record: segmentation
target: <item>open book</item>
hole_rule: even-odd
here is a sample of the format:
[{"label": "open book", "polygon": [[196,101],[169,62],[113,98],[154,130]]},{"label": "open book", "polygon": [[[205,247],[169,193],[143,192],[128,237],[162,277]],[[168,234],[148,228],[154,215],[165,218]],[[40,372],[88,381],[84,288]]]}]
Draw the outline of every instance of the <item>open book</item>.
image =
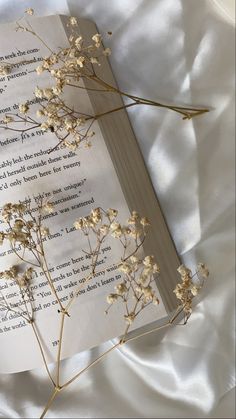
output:
[{"label": "open book", "polygon": [[[176,308],[176,301],[172,291],[176,283],[176,268],[180,263],[162,214],[140,151],[136,141],[125,110],[101,118],[94,126],[95,138],[91,149],[81,148],[77,153],[64,148],[48,155],[48,149],[55,145],[54,133],[43,133],[39,130],[22,134],[14,131],[0,130],[0,208],[7,202],[15,202],[43,194],[55,204],[55,213],[45,221],[51,232],[45,244],[49,259],[49,268],[61,301],[66,301],[83,278],[89,267],[89,262],[81,251],[84,245],[73,226],[75,219],[88,214],[93,207],[116,208],[121,219],[126,220],[133,209],[148,217],[152,225],[148,238],[144,245],[144,252],[149,255],[154,255],[160,266],[162,280],[158,286],[161,298],[159,306],[150,306],[135,323],[135,329],[164,318],[168,312]],[[119,272],[106,268],[116,260],[116,247],[115,239],[111,246],[107,244],[102,250],[101,266],[105,270],[90,283],[86,284],[84,291],[77,297],[70,314],[70,318],[66,318],[65,335],[62,351],[62,358],[90,348],[110,339],[121,335],[124,329],[122,314],[123,308],[118,305],[105,316],[106,297],[114,288],[115,282],[119,280]],[[39,78],[34,70],[35,64],[48,54],[47,47],[29,33],[15,31],[15,24],[7,24],[0,27],[0,62],[20,63],[11,74],[0,77],[0,121],[5,115],[17,110],[19,104],[33,99],[33,93],[36,85],[46,87],[48,75]],[[0,372],[5,373],[21,371],[38,367],[42,364],[41,356],[29,325],[21,318],[0,309]],[[58,343],[59,325],[55,299],[40,276],[34,280],[35,312],[38,330],[43,340],[48,363],[54,361]],[[66,16],[50,16],[31,20],[31,25],[40,37],[44,39],[53,50],[68,45],[69,31]],[[73,105],[82,104],[86,111],[92,113],[101,113],[108,109],[121,107],[123,103],[121,97],[116,94],[107,95],[84,89],[79,92],[76,88],[69,99]],[[96,26],[90,21],[78,19],[78,30],[86,41],[90,42],[91,38],[97,31]],[[0,272],[17,262],[16,256],[3,245],[0,249]],[[104,57],[101,67],[97,67],[97,71],[107,83],[116,86],[107,58]],[[0,281],[0,292],[8,302],[14,295],[14,287],[9,282]],[[24,60],[33,60],[31,64],[20,64]]]}]

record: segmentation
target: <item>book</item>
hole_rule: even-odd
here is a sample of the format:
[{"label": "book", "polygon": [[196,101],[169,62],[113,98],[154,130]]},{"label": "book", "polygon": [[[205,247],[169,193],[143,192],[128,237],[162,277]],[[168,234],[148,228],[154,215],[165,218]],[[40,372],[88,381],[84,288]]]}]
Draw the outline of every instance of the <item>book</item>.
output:
[{"label": "book", "polygon": [[[95,207],[116,208],[119,212],[119,218],[125,221],[133,209],[150,219],[152,227],[143,246],[144,253],[155,257],[161,269],[161,280],[157,285],[160,296],[160,304],[149,308],[135,321],[134,330],[163,320],[177,305],[173,290],[177,281],[176,270],[180,262],[146,168],[126,111],[123,109],[98,119],[93,128],[95,135],[91,149],[80,148],[79,152],[60,148],[49,154],[48,149],[55,147],[55,135],[38,129],[21,132],[0,129],[0,208],[7,202],[16,202],[43,196],[54,202],[55,210],[45,221],[50,231],[45,246],[48,256],[48,268],[61,301],[66,302],[83,279],[89,268],[89,261],[81,250],[85,244],[72,225],[78,217],[85,216]],[[102,268],[92,281],[86,284],[71,308],[70,317],[65,320],[65,336],[62,349],[62,359],[96,346],[108,340],[121,335],[124,329],[123,308],[118,304],[111,309],[108,316],[104,315],[107,295],[112,292],[120,276],[118,271],[110,268],[116,259],[119,244],[114,240],[102,248],[99,262]],[[44,88],[50,85],[50,76],[46,74],[38,77],[34,68],[48,53],[47,47],[37,38],[26,32],[16,32],[14,23],[0,25],[0,63],[15,63],[13,73],[0,76],[0,121],[7,115],[18,111],[19,104],[27,102],[35,103],[33,92],[36,86]],[[30,327],[24,319],[0,307],[0,373],[13,373],[42,366],[41,355]],[[57,302],[40,273],[37,273],[32,285],[36,322],[48,363],[54,362],[57,351],[59,328]],[[122,97],[116,93],[97,93],[91,80],[85,81],[81,90],[71,89],[67,99],[73,107],[82,106],[84,112],[96,114],[123,107]],[[56,15],[30,19],[30,25],[52,50],[69,45],[70,29],[67,16]],[[0,248],[0,272],[17,263],[16,255],[4,244]],[[87,43],[98,30],[94,23],[85,19],[78,19],[78,31]],[[103,80],[111,85],[116,86],[108,59],[104,56],[96,70]],[[7,301],[18,300],[14,284],[0,280],[0,293]],[[4,225],[0,220],[0,231]]]}]

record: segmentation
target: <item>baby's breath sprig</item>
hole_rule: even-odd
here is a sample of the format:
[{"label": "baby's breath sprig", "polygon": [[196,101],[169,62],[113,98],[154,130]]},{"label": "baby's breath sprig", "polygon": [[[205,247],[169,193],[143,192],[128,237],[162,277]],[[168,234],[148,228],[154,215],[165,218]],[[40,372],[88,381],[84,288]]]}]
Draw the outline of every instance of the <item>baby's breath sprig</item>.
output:
[{"label": "baby's breath sprig", "polygon": [[157,305],[159,304],[159,300],[156,294],[156,289],[155,284],[160,271],[160,269],[157,263],[155,263],[153,255],[142,258],[132,255],[124,262],[119,265],[118,270],[124,275],[121,283],[115,285],[114,293],[109,294],[107,297],[107,301],[109,306],[106,312],[107,314],[109,308],[116,302],[121,302],[124,306],[124,318],[129,327],[130,327],[138,315],[151,304]]},{"label": "baby's breath sprig", "polygon": [[192,304],[194,297],[198,295],[200,291],[204,284],[204,280],[209,277],[209,271],[204,263],[198,263],[196,273],[192,275],[192,271],[184,265],[179,266],[177,270],[180,275],[181,279],[181,283],[177,284],[173,292],[175,293],[176,297],[179,301],[179,306],[183,308],[184,316],[184,322],[186,323],[192,312]]},{"label": "baby's breath sprig", "polygon": [[[54,133],[58,141],[56,145],[50,152],[61,146],[65,146],[74,151],[82,146],[88,147],[92,146],[91,139],[95,134],[92,128],[95,122],[105,116],[132,106],[143,105],[169,109],[179,114],[185,119],[191,119],[196,116],[206,113],[208,109],[201,109],[164,104],[127,93],[108,83],[99,76],[95,69],[103,65],[103,58],[111,54],[110,48],[104,48],[102,44],[102,37],[98,32],[91,37],[90,43],[86,43],[82,36],[78,34],[78,20],[74,17],[70,17],[67,24],[72,32],[69,38],[70,46],[53,51],[47,44],[35,31],[29,21],[25,22],[17,21],[16,30],[29,33],[37,38],[48,49],[49,54],[42,59],[42,63],[35,68],[36,72],[39,76],[47,72],[54,81],[44,88],[35,87],[34,95],[39,102],[35,118],[29,103],[19,103],[19,114],[6,114],[0,122],[0,128],[9,129],[23,132],[37,128]],[[105,94],[115,93],[129,100],[127,104],[101,113],[93,114],[84,113],[82,109],[75,109],[66,101],[64,93],[69,89],[85,89],[84,84],[87,80],[93,84],[86,89],[99,93]],[[17,64],[2,63],[0,67],[0,75],[5,76],[11,72]],[[34,15],[34,10],[30,8],[26,10],[26,15]]]},{"label": "baby's breath sprig", "polygon": [[[87,242],[87,249],[81,249],[90,261],[90,269],[88,275],[84,278],[83,285],[79,286],[71,296],[65,307],[61,303],[53,284],[50,274],[43,244],[45,238],[49,233],[48,227],[43,224],[43,215],[53,213],[55,208],[52,203],[39,197],[34,208],[30,200],[14,204],[8,203],[2,208],[2,217],[7,226],[6,231],[0,231],[0,245],[8,242],[21,263],[13,266],[0,273],[0,280],[13,281],[19,290],[20,300],[16,303],[8,301],[2,292],[0,298],[0,307],[7,312],[12,312],[22,318],[30,324],[34,334],[48,375],[54,387],[53,392],[41,416],[43,419],[57,395],[94,365],[98,363],[116,348],[142,336],[152,333],[162,328],[172,326],[183,312],[184,325],[186,324],[192,312],[193,300],[203,286],[205,278],[209,277],[209,269],[202,263],[198,264],[196,273],[192,274],[191,270],[184,265],[179,266],[178,271],[181,277],[181,281],[176,287],[174,291],[179,302],[177,309],[165,323],[141,334],[131,337],[127,334],[136,319],[150,304],[158,307],[159,301],[156,285],[156,280],[160,281],[160,268],[152,255],[144,256],[142,248],[150,226],[149,220],[135,211],[132,212],[126,223],[120,223],[118,216],[118,210],[110,208],[106,210],[99,207],[94,209],[86,216],[78,218],[74,224],[75,229],[85,237]],[[78,372],[67,381],[62,384],[61,377],[61,369],[62,347],[66,316],[70,317],[70,308],[75,299],[80,295],[79,291],[88,281],[92,281],[99,272],[104,272],[112,266],[105,266],[101,270],[99,261],[102,251],[102,246],[107,239],[119,241],[121,248],[120,255],[112,267],[118,270],[122,276],[121,280],[115,285],[114,291],[107,296],[108,307],[105,311],[106,315],[114,304],[123,304],[124,331],[118,342]],[[33,304],[34,300],[31,288],[35,269],[41,269],[57,299],[60,306],[59,314],[60,318],[59,334],[55,378],[47,364],[44,348],[37,327]]]},{"label": "baby's breath sprig", "polygon": [[0,244],[7,242],[12,251],[18,258],[21,262],[32,267],[41,269],[41,270],[46,278],[51,289],[56,298],[61,310],[65,310],[55,290],[49,269],[44,248],[44,242],[46,238],[50,233],[48,227],[43,224],[43,218],[54,211],[54,207],[52,203],[45,199],[40,195],[35,201],[35,205],[33,205],[30,199],[23,202],[15,203],[8,203],[3,206],[1,214],[3,222],[7,225],[5,231],[0,231]]}]

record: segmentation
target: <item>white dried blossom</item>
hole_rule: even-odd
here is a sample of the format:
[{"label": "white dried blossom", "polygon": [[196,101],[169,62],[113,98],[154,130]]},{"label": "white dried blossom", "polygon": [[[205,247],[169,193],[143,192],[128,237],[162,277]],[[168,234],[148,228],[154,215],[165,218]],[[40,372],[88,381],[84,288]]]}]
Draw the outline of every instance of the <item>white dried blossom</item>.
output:
[{"label": "white dried blossom", "polygon": [[52,99],[54,95],[53,93],[53,89],[51,88],[47,88],[43,89],[43,97],[45,97],[45,98],[50,100],[51,99]]},{"label": "white dried blossom", "polygon": [[0,65],[0,76],[4,76],[8,75],[11,71],[12,68],[11,65],[7,64],[2,64],[4,65]]},{"label": "white dried blossom", "polygon": [[75,26],[79,25],[78,24],[77,18],[75,17],[70,17],[69,21],[70,25]]},{"label": "white dried blossom", "polygon": [[85,61],[85,57],[83,56],[81,56],[77,58],[76,63],[80,66],[78,67],[83,68]]},{"label": "white dried blossom", "polygon": [[152,269],[153,273],[158,273],[159,275],[160,271],[160,266],[156,263],[155,262],[152,266]]},{"label": "white dried blossom", "polygon": [[0,272],[0,279],[11,280],[15,279],[16,275],[17,275],[18,269],[16,266],[13,266],[9,268],[9,269],[2,272]]},{"label": "white dried blossom", "polygon": [[144,227],[149,226],[150,226],[150,222],[148,218],[146,217],[142,217],[140,220],[140,224],[144,226]]},{"label": "white dried blossom", "polygon": [[198,271],[203,278],[207,278],[209,275],[209,270],[204,263],[199,263],[197,266]]},{"label": "white dried blossom", "polygon": [[48,227],[42,226],[41,226],[40,230],[42,237],[46,237],[50,234],[49,229]]},{"label": "white dried blossom", "polygon": [[5,116],[2,122],[5,124],[6,124],[10,123],[14,121],[13,117],[6,115]]},{"label": "white dried blossom", "polygon": [[133,211],[130,218],[127,220],[128,224],[135,225],[140,219],[140,218],[139,214],[135,211]]},{"label": "white dried blossom", "polygon": [[29,108],[28,104],[26,103],[22,104],[20,104],[19,107],[19,112],[22,114],[26,114],[28,112]]},{"label": "white dried blossom", "polygon": [[13,226],[13,230],[16,231],[21,231],[22,229],[25,225],[24,221],[20,219],[16,220]]},{"label": "white dried blossom", "polygon": [[96,64],[100,65],[99,61],[97,57],[92,57],[91,56],[90,61],[92,64]]},{"label": "white dried blossom", "polygon": [[62,93],[62,89],[60,87],[56,86],[55,85],[52,89],[54,95],[58,96]]},{"label": "white dried blossom", "polygon": [[36,69],[36,73],[39,75],[41,75],[43,73],[44,69],[44,67],[42,66],[38,66]]},{"label": "white dried blossom", "polygon": [[74,227],[78,230],[82,229],[84,227],[84,223],[82,218],[80,218],[74,222]]},{"label": "white dried blossom", "polygon": [[149,285],[150,286],[143,287],[142,290],[143,293],[145,298],[148,300],[152,300],[153,296],[153,290],[151,286]]},{"label": "white dried blossom", "polygon": [[105,48],[103,51],[103,55],[108,56],[112,55],[111,54],[111,49],[109,48]]},{"label": "white dried blossom", "polygon": [[109,294],[107,297],[107,302],[108,304],[112,304],[117,300],[119,296],[116,294]]},{"label": "white dried blossom", "polygon": [[49,128],[49,124],[44,122],[44,124],[43,122],[40,126],[40,129],[43,131],[47,131]]},{"label": "white dried blossom", "polygon": [[182,278],[183,277],[188,276],[192,274],[190,269],[186,267],[186,266],[182,264],[182,265],[179,266],[177,270],[180,274]]},{"label": "white dried blossom", "polygon": [[46,202],[43,206],[42,208],[44,212],[48,213],[49,214],[53,213],[54,211],[54,205],[50,202]]},{"label": "white dried blossom", "polygon": [[106,213],[107,213],[108,217],[115,217],[113,218],[117,217],[118,213],[119,212],[115,209],[109,208]]},{"label": "white dried blossom", "polygon": [[123,272],[128,275],[131,273],[132,273],[133,268],[132,265],[129,264],[125,262],[124,262],[119,266],[119,270],[122,272]]},{"label": "white dried blossom", "polygon": [[152,302],[154,305],[159,305],[160,303],[159,299],[155,296],[154,295]]},{"label": "white dried blossom", "polygon": [[101,209],[100,208],[96,208],[91,211],[91,216],[94,223],[97,224],[102,220],[101,211]]},{"label": "white dried blossom", "polygon": [[36,114],[38,118],[40,118],[45,115],[45,113],[43,109],[40,109],[36,111]]},{"label": "white dried blossom", "polygon": [[152,255],[150,256],[146,256],[143,261],[143,265],[147,267],[153,267],[154,263],[154,256]]},{"label": "white dried blossom", "polygon": [[128,290],[126,285],[123,281],[123,283],[121,283],[115,286],[115,289],[118,295],[122,295],[126,293]]},{"label": "white dried blossom", "polygon": [[198,295],[200,288],[195,285],[193,285],[190,289],[191,292],[193,296],[194,296]]},{"label": "white dried blossom", "polygon": [[92,39],[95,43],[96,48],[99,48],[101,45],[102,37],[101,35],[97,33],[98,34],[93,35],[92,38]]},{"label": "white dried blossom", "polygon": [[103,224],[103,226],[102,224],[99,230],[100,230],[100,231],[103,235],[107,235],[108,234],[110,229],[108,225],[107,224]]},{"label": "white dried blossom", "polygon": [[42,99],[43,97],[43,90],[37,87],[35,88],[35,92],[34,92],[36,97]]},{"label": "white dried blossom", "polygon": [[119,238],[122,234],[122,229],[120,224],[116,222],[112,222],[110,226],[111,232],[112,237],[117,238]]},{"label": "white dried blossom", "polygon": [[74,42],[77,49],[80,50],[81,49],[81,45],[83,40],[82,36],[80,36],[76,38]]},{"label": "white dried blossom", "polygon": [[27,8],[25,11],[25,13],[31,16],[34,15],[34,9],[32,8]]}]

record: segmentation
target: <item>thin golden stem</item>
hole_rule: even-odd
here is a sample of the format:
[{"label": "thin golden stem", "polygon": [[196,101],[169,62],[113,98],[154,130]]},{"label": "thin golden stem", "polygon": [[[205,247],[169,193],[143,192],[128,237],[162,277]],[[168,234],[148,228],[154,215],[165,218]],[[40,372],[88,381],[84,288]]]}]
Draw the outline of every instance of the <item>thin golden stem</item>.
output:
[{"label": "thin golden stem", "polygon": [[15,249],[11,244],[11,248],[12,250],[19,259],[24,262],[31,265],[36,267],[40,267],[41,266],[32,262],[28,261],[21,256]]},{"label": "thin golden stem", "polygon": [[[41,268],[44,274],[48,281],[50,287],[59,305],[62,312],[64,311],[64,308],[57,294],[57,292],[54,286],[52,278],[50,274],[48,265],[43,246],[43,242],[41,240],[41,247],[43,263],[41,264]],[[45,268],[44,266],[45,264]]]},{"label": "thin golden stem", "polygon": [[53,293],[60,307],[61,311],[64,311],[64,308],[58,296],[54,286],[52,280],[51,276],[47,267],[46,266],[46,270],[42,264],[41,268],[44,274]]},{"label": "thin golden stem", "polygon": [[81,89],[88,91],[100,92],[104,93],[105,92],[110,92],[110,90],[106,89],[99,89],[93,88],[89,88],[82,86],[69,83],[67,83],[66,86],[73,87]]},{"label": "thin golden stem", "polygon": [[68,381],[61,387],[63,389],[69,385],[74,381],[82,374],[102,360],[104,357],[110,353],[119,346],[120,346],[120,342],[118,342],[118,343],[114,345],[98,357],[92,362],[83,369]]},{"label": "thin golden stem", "polygon": [[136,336],[126,339],[126,336],[130,327],[130,325],[127,326],[123,336],[118,343],[114,345],[98,357],[84,368],[80,371],[73,377],[63,385],[60,387],[63,389],[69,385],[73,382],[89,369],[93,366],[100,362],[104,357],[120,346],[137,339],[143,336],[145,336],[161,329],[166,328],[172,325],[174,321],[179,315],[183,309],[182,305],[180,309],[178,308],[176,313],[175,313],[173,317],[164,324],[156,327],[146,332],[144,332]]},{"label": "thin golden stem", "polygon": [[118,111],[121,110],[134,106],[141,104],[141,102],[137,103],[139,102],[134,102],[132,103],[118,107],[113,109],[100,114],[95,115],[94,118],[97,119],[98,119],[106,115],[109,115],[110,114]]},{"label": "thin golden stem", "polygon": [[96,75],[92,75],[85,77],[87,78],[94,81],[103,86],[108,88],[111,92],[117,93],[123,96],[133,100],[136,101],[136,104],[140,103],[144,105],[148,105],[153,106],[165,108],[181,114],[185,116],[187,119],[191,119],[193,117],[204,113],[209,112],[209,109],[203,108],[199,108],[185,107],[165,104],[140,97],[126,93],[119,89],[115,87],[110,85]]},{"label": "thin golden stem", "polygon": [[49,378],[54,386],[55,386],[55,383],[49,370],[45,356],[43,348],[39,338],[37,330],[35,325],[33,321],[29,323],[31,324],[32,329],[34,334],[36,338],[39,348],[43,361],[45,368],[49,377]]},{"label": "thin golden stem", "polygon": [[59,388],[60,385],[60,370],[61,356],[62,346],[64,327],[65,321],[65,317],[66,313],[65,312],[61,312],[60,332],[59,335],[59,343],[57,355],[57,361],[56,365],[57,373],[56,383]]},{"label": "thin golden stem", "polygon": [[42,415],[41,413],[40,419],[43,419],[44,418],[46,414],[53,402],[55,398],[60,391],[60,388],[55,387],[53,392],[50,397],[44,409]]},{"label": "thin golden stem", "polygon": [[6,303],[6,305],[2,303],[0,303],[0,307],[2,307],[6,309],[8,311],[10,311],[14,313],[19,315],[21,317],[28,322],[29,320],[28,318],[16,310],[12,308]]}]

